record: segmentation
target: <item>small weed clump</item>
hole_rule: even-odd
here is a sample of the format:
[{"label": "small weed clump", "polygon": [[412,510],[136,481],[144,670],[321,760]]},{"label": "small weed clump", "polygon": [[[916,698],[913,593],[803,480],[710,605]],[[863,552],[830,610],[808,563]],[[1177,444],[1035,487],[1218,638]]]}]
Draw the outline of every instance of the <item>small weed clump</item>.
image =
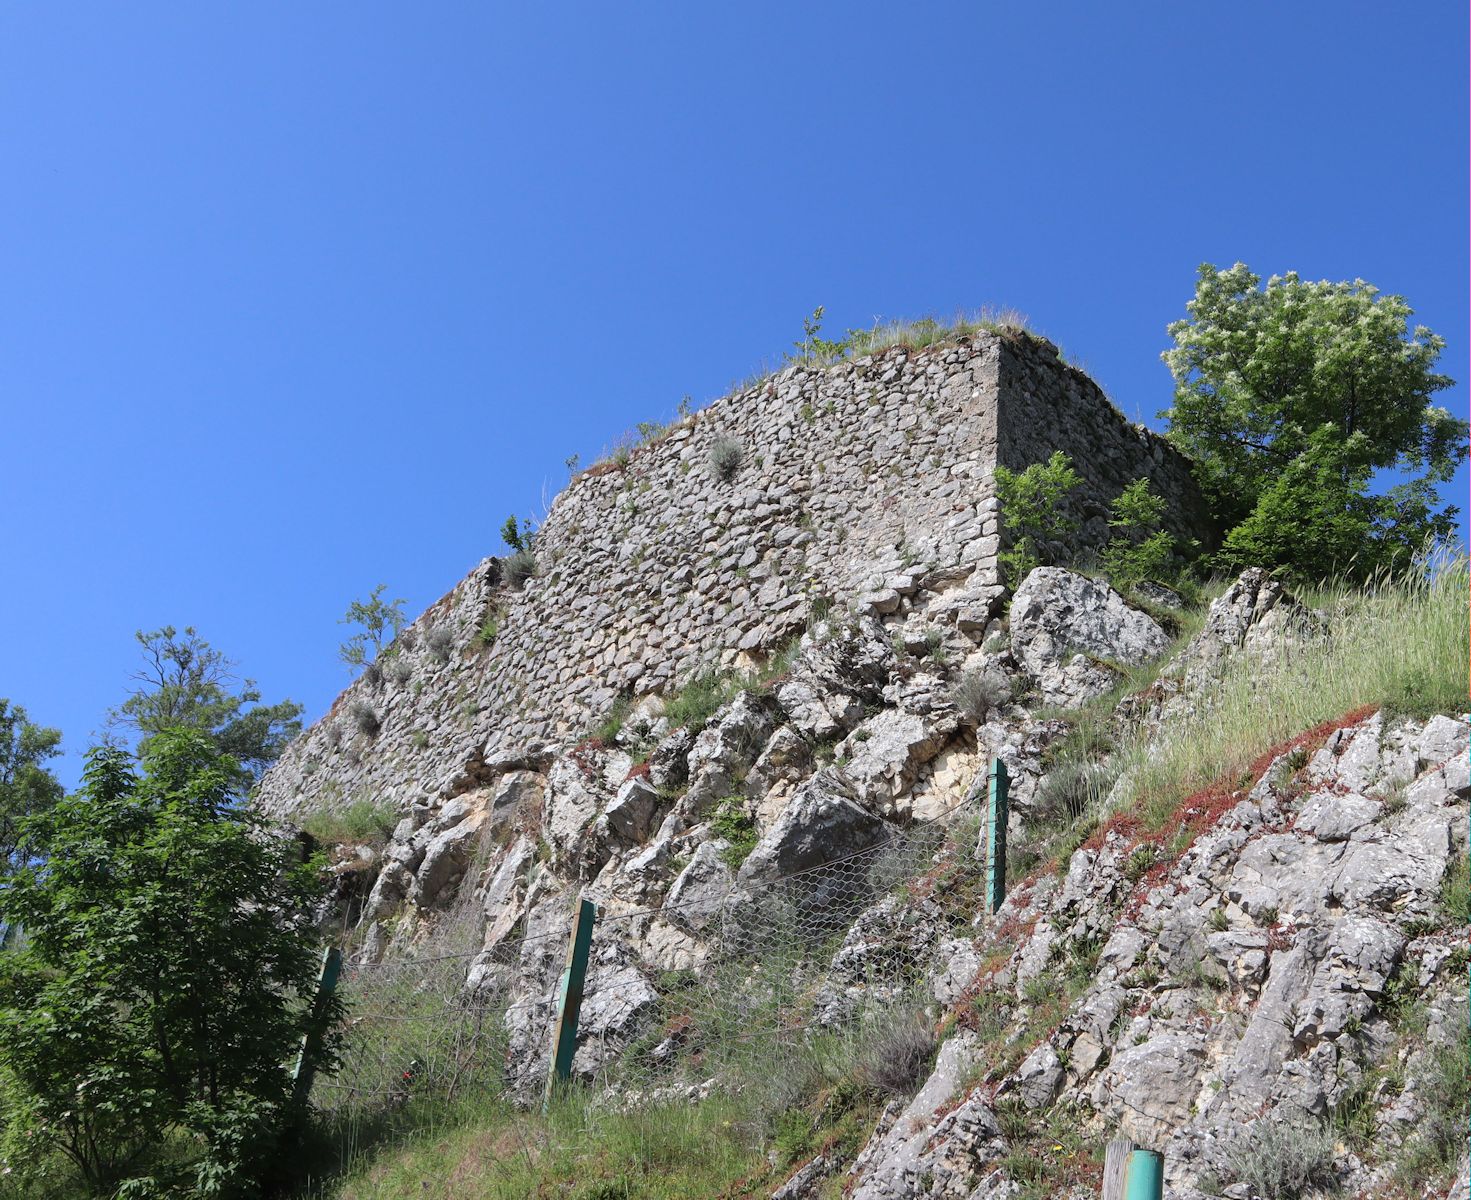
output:
[{"label": "small weed clump", "polygon": [[711,445],[709,459],[711,469],[716,478],[723,482],[729,482],[735,476],[741,465],[743,457],[743,447],[739,441],[727,435],[717,435]]},{"label": "small weed clump", "polygon": [[350,707],[349,714],[358,731],[369,737],[376,737],[381,728],[381,720],[377,711],[371,704],[362,700],[355,700]]},{"label": "small weed clump", "polygon": [[539,568],[536,557],[531,550],[522,548],[517,550],[502,562],[502,575],[507,584],[517,590],[523,588],[527,582],[538,574]]},{"label": "small weed clump", "polygon": [[882,1095],[892,1097],[909,1097],[928,1073],[938,1045],[935,1030],[922,1011],[908,1011],[900,1009],[870,1024],[859,1046],[855,1075],[865,1086]]},{"label": "small weed clump", "polygon": [[442,665],[449,661],[454,644],[454,633],[447,624],[437,624],[428,631],[425,638],[425,650],[433,661]]},{"label": "small weed clump", "polygon": [[951,690],[951,699],[957,710],[969,720],[978,724],[984,721],[988,714],[1010,699],[1010,689],[1005,679],[996,674],[975,670],[969,670],[962,673]]},{"label": "small weed clump", "polygon": [[716,836],[724,839],[730,844],[722,853],[723,860],[733,869],[738,869],[756,846],[759,836],[755,821],[747,812],[741,797],[731,796],[719,804],[711,821],[711,827]]}]

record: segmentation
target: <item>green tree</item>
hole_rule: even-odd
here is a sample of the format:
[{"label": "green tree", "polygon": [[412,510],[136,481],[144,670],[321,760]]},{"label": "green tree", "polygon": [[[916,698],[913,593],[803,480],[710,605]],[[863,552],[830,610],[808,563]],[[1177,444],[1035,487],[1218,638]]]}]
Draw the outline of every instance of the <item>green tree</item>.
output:
[{"label": "green tree", "polygon": [[[1434,485],[1446,482],[1466,455],[1467,424],[1429,401],[1453,381],[1433,369],[1446,343],[1424,326],[1408,326],[1412,310],[1402,296],[1382,294],[1367,282],[1306,282],[1293,273],[1269,278],[1265,284],[1242,263],[1225,270],[1202,264],[1186,318],[1167,327],[1175,345],[1162,355],[1175,380],[1174,404],[1166,412],[1170,438],[1195,459],[1203,486],[1227,532],[1252,517],[1255,533],[1236,537],[1237,550],[1266,551],[1268,512],[1257,511],[1264,498],[1279,520],[1311,507],[1318,519],[1298,532],[1306,541],[1291,556],[1305,574],[1324,575],[1341,557],[1337,539],[1371,507],[1367,536],[1385,543],[1359,558],[1365,563],[1397,558],[1397,549],[1448,528],[1456,510],[1435,513]],[[1328,483],[1329,472],[1342,520],[1332,520],[1319,502],[1285,497],[1284,486]],[[1411,476],[1381,504],[1368,504],[1368,489],[1380,470]],[[1287,565],[1275,558],[1261,565]]]},{"label": "green tree", "polygon": [[401,598],[389,602],[381,599],[387,585],[379,584],[372,591],[366,601],[354,600],[339,624],[360,625],[361,629],[339,647],[339,656],[350,668],[357,669],[376,659],[382,650],[385,642],[397,637],[407,620],[402,610],[406,601]]},{"label": "green tree", "polygon": [[[7,1167],[24,1172],[62,1155],[94,1195],[159,1195],[250,1196],[276,1161],[293,1112],[288,1067],[309,1023],[317,969],[312,905],[320,894],[320,872],[301,863],[295,842],[276,835],[232,794],[238,766],[201,732],[174,727],[149,740],[138,775],[129,754],[112,746],[91,752],[80,790],[26,824],[43,858],[21,869],[0,893],[0,916],[27,928],[27,946],[0,957],[0,1065],[10,1077]],[[330,1003],[317,1066],[331,1070],[337,1053],[340,1006]]]},{"label": "green tree", "polygon": [[59,754],[60,730],[33,724],[24,708],[0,697],[0,856],[0,874],[8,874],[25,861],[27,850],[21,840],[20,831],[25,819],[45,812],[61,798],[63,789],[52,773],[41,764]]},{"label": "green tree", "polygon": [[138,631],[135,636],[142,650],[145,666],[132,677],[138,685],[125,701],[110,713],[112,724],[132,729],[139,735],[138,749],[145,753],[151,740],[166,731],[185,727],[205,734],[221,753],[231,755],[237,764],[237,786],[246,786],[278,758],[287,745],[300,731],[302,706],[288,700],[270,705],[261,704],[261,694],[254,680],[237,678],[235,671],[237,664],[202,638],[193,626],[181,631],[170,625],[151,632]]},{"label": "green tree", "polygon": [[1066,510],[1068,494],[1082,482],[1066,452],[1056,450],[1047,462],[1032,464],[1019,473],[998,465],[993,474],[1003,524],[1010,537],[1011,547],[998,556],[1008,583],[1016,587],[1033,567],[1052,564],[1057,543],[1078,529],[1078,523]]},{"label": "green tree", "polygon": [[1100,563],[1112,581],[1126,588],[1146,580],[1166,581],[1171,576],[1174,557],[1172,536],[1160,527],[1167,510],[1167,501],[1153,492],[1148,478],[1141,478],[1132,482],[1111,502],[1109,526],[1115,533],[1100,555]]}]

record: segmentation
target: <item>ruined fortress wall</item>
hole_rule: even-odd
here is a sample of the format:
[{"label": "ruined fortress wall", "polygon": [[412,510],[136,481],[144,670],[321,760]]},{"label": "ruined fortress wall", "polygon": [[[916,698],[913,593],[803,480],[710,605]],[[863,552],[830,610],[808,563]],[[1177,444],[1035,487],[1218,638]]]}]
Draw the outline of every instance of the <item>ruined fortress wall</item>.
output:
[{"label": "ruined fortress wall", "polygon": [[1072,498],[1071,507],[1081,526],[1069,549],[1075,554],[1108,541],[1108,504],[1128,483],[1148,476],[1155,491],[1171,501],[1165,526],[1178,537],[1213,543],[1208,510],[1193,479],[1188,460],[1160,436],[1126,421],[1095,382],[1081,370],[1063,363],[1048,343],[1002,341],[1001,346],[997,462],[1016,470],[1047,459],[1056,449],[1067,453],[1084,482]]},{"label": "ruined fortress wall", "polygon": [[[1102,462],[1086,465],[1088,504],[1098,507],[1145,468],[1156,474],[1164,494],[1184,496],[1180,520],[1187,525],[1198,497],[1153,436],[1136,432],[1083,377],[1063,368],[1048,344],[983,334],[919,351],[893,350],[830,367],[797,365],[718,401],[626,458],[586,470],[556,499],[535,540],[540,573],[520,591],[500,585],[500,562],[489,558],[407,630],[380,680],[359,679],[261,781],[259,803],[275,815],[368,799],[401,807],[488,779],[508,764],[535,758],[543,745],[581,738],[620,696],[669,691],[701,670],[758,661],[803,630],[814,603],[825,602],[954,623],[966,597],[995,593],[998,528],[990,475],[997,459],[1023,466],[1061,447],[1081,461],[1090,445],[1108,448]],[[712,449],[721,438],[738,444],[741,465],[725,479],[712,466]],[[496,628],[490,645],[476,635],[489,618]]]}]

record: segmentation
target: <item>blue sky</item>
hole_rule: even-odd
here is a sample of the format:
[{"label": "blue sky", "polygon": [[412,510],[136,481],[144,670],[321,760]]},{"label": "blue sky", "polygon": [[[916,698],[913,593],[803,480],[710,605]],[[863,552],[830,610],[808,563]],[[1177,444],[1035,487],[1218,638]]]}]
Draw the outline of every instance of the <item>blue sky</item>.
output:
[{"label": "blue sky", "polygon": [[1362,277],[1405,297],[1450,344],[1441,367],[1461,382],[1443,401],[1467,413],[1466,6],[1432,3],[1407,21],[1369,3],[1127,4],[441,4],[5,5],[0,19],[0,348],[6,577],[0,591],[0,691],[66,734],[65,781],[137,664],[134,629],[193,623],[275,699],[293,697],[316,718],[349,678],[336,656],[346,604],[382,580],[418,613],[490,552],[507,513],[537,513],[565,479],[568,454],[590,459],[637,420],[670,416],[684,394],[702,403],[781,353],[819,303],[832,329],[986,304],[1016,306],[1091,370],[1130,417],[1149,419],[1169,402],[1164,325],[1182,314],[1200,261],[1332,279]]}]

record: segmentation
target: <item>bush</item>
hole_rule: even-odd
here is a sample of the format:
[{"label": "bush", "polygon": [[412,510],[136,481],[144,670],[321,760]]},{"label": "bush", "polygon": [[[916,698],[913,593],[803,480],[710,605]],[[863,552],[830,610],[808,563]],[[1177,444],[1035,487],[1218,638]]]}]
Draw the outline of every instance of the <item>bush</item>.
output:
[{"label": "bush", "polygon": [[393,683],[399,686],[406,684],[412,677],[413,672],[411,666],[402,655],[394,654],[388,658],[387,662],[383,669],[388,679]]},{"label": "bush", "polygon": [[365,701],[357,700],[350,705],[350,716],[357,729],[362,733],[370,737],[376,737],[381,729],[381,719],[373,706]]},{"label": "bush", "polygon": [[454,644],[454,633],[447,624],[437,624],[429,630],[425,639],[426,651],[434,662],[444,664],[449,661]]},{"label": "bush", "polygon": [[739,469],[743,458],[743,447],[739,441],[727,435],[722,434],[717,436],[712,442],[709,454],[709,459],[712,471],[716,478],[724,482],[729,482]]},{"label": "bush", "polygon": [[1332,1188],[1338,1180],[1334,1169],[1336,1153],[1333,1135],[1324,1125],[1313,1123],[1293,1123],[1274,1116],[1257,1119],[1228,1152],[1228,1163],[1236,1181],[1247,1185],[1255,1195],[1272,1197],[1276,1200],[1296,1200],[1311,1188]]},{"label": "bush", "polygon": [[1070,825],[1085,813],[1101,804],[1117,777],[1117,770],[1098,764],[1071,760],[1061,762],[1045,775],[1035,795],[1034,810],[1039,821],[1054,825]]},{"label": "bush", "polygon": [[926,1076],[937,1046],[936,1034],[921,1010],[898,1010],[875,1019],[859,1041],[855,1075],[865,1087],[889,1096],[908,1097]]},{"label": "bush", "polygon": [[1010,699],[1010,686],[1003,677],[987,671],[969,670],[964,672],[951,689],[951,700],[959,713],[979,725],[992,710],[999,707]]},{"label": "bush", "polygon": [[536,576],[539,570],[535,554],[529,550],[520,549],[505,559],[502,564],[502,576],[511,587],[520,590],[528,580]]},{"label": "bush", "polygon": [[1056,450],[1046,464],[1035,463],[1018,473],[998,464],[993,473],[1003,526],[1011,538],[1011,547],[997,556],[1008,583],[1015,588],[1033,567],[1051,564],[1053,544],[1080,528],[1077,521],[1065,512],[1067,495],[1082,482],[1066,453]]}]

